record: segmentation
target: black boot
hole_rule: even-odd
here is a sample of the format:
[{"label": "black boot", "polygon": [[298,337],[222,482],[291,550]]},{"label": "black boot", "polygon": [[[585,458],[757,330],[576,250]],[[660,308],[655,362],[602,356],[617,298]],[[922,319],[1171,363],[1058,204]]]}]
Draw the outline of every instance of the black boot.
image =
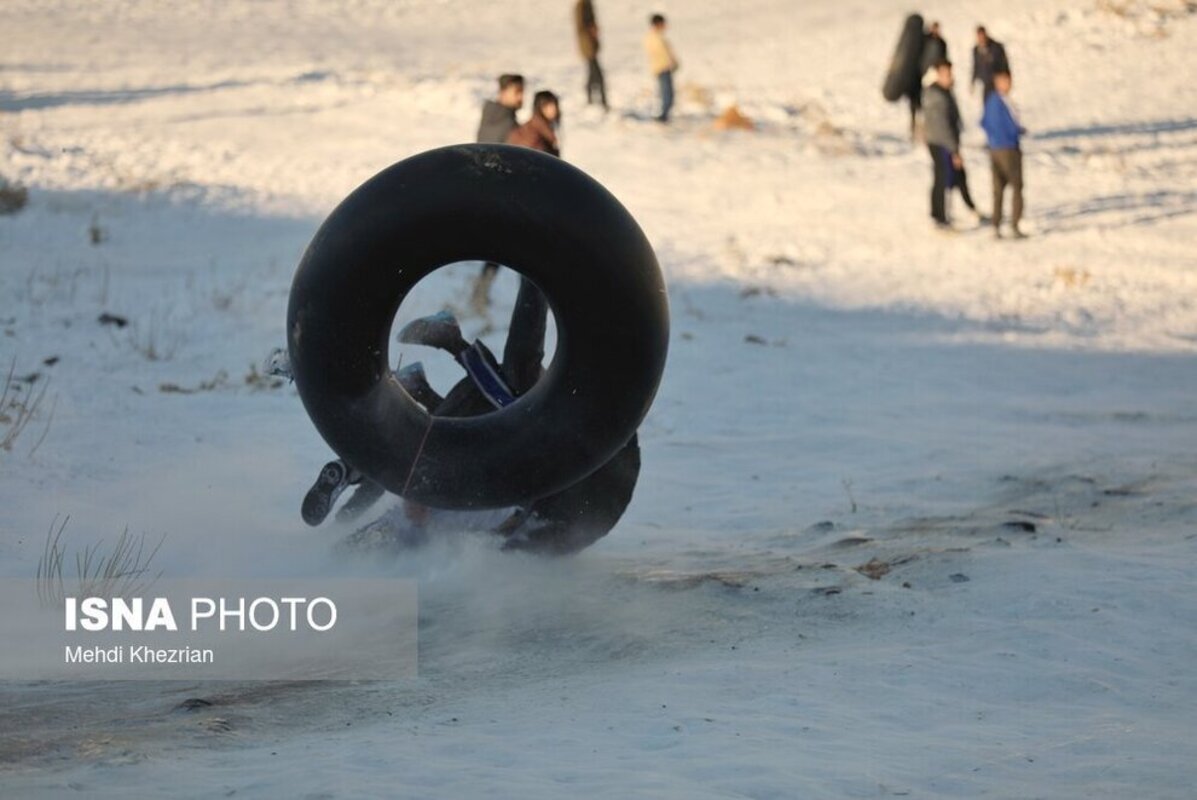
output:
[{"label": "black boot", "polygon": [[414,320],[405,325],[398,334],[398,341],[407,344],[418,344],[434,347],[450,353],[456,358],[470,346],[463,337],[457,320],[449,311],[442,311],[435,314]]},{"label": "black boot", "polygon": [[327,518],[340,494],[353,482],[361,478],[342,460],[336,460],[328,463],[322,468],[315,482],[305,496],[301,505],[301,515],[305,523],[311,526],[318,526]]}]

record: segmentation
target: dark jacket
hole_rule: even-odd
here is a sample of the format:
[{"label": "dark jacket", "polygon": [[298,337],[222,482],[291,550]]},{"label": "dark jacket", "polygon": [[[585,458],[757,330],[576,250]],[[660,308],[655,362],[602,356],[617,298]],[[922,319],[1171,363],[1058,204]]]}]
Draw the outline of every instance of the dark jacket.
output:
[{"label": "dark jacket", "polygon": [[987,47],[983,52],[979,46],[975,46],[973,50],[973,66],[971,84],[980,81],[986,91],[992,91],[994,74],[999,71],[1009,71],[1009,65],[1004,46],[998,41],[990,39]]},{"label": "dark jacket", "polygon": [[478,143],[497,144],[506,143],[509,135],[517,126],[516,111],[492,100],[487,100],[484,104],[476,140]]},{"label": "dark jacket", "polygon": [[544,116],[534,115],[528,122],[514,129],[507,138],[507,143],[536,149],[554,156],[560,156],[559,144],[551,123]]},{"label": "dark jacket", "polygon": [[942,60],[948,60],[948,49],[946,41],[940,36],[928,34],[925,37],[920,62],[920,80],[926,71]]},{"label": "dark jacket", "polygon": [[575,25],[578,41],[579,49],[583,58],[587,60],[595,58],[599,50],[599,42],[597,34],[597,22],[595,12],[591,0],[578,0],[575,9]]},{"label": "dark jacket", "polygon": [[925,137],[927,144],[944,147],[954,153],[959,152],[962,122],[958,106],[952,92],[937,83],[927,87],[923,95],[923,104]]}]

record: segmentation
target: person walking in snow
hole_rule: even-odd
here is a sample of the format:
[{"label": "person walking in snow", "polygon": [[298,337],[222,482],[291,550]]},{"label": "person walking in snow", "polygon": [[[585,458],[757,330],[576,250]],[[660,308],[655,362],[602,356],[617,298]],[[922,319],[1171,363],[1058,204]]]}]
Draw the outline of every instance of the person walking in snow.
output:
[{"label": "person walking in snow", "polygon": [[556,133],[556,129],[560,123],[560,109],[558,97],[550,91],[538,91],[533,98],[532,116],[527,122],[511,131],[506,142],[510,144],[527,147],[556,156],[560,156],[560,149]]},{"label": "person walking in snow", "polygon": [[934,20],[924,32],[922,48],[919,60],[919,68],[913,84],[906,92],[910,110],[910,133],[912,142],[917,142],[919,134],[919,118],[922,108],[922,98],[925,81],[928,75],[933,73],[935,65],[941,61],[948,59],[946,42],[942,37],[939,23]]},{"label": "person walking in snow", "polygon": [[674,89],[673,76],[679,65],[671,46],[665,36],[667,20],[660,13],[650,16],[650,28],[644,39],[644,48],[648,58],[650,71],[657,80],[660,99],[660,112],[656,119],[663,123],[667,122],[674,102]]},{"label": "person walking in snow", "polygon": [[597,58],[600,46],[598,24],[592,0],[577,0],[574,11],[574,19],[579,50],[587,65],[586,91],[588,104],[594,104],[597,98],[605,112],[608,108],[604,76]]},{"label": "person walking in snow", "polygon": [[963,127],[960,112],[952,91],[954,81],[951,62],[942,59],[935,66],[935,81],[926,88],[923,99],[925,137],[933,164],[933,184],[931,192],[931,215],[939,229],[950,229],[946,206],[946,192],[953,187],[959,188],[963,200],[980,222],[983,218],[977,211],[969,193],[963,159],[960,150],[960,133]]},{"label": "person walking in snow", "polygon": [[986,98],[981,125],[986,132],[991,160],[993,192],[993,214],[994,236],[1000,239],[1005,188],[1009,185],[1012,195],[1011,224],[1013,238],[1024,238],[1020,225],[1023,209],[1022,153],[1020,147],[1021,136],[1027,131],[1022,126],[1016,109],[1008,97],[1013,83],[1009,70],[998,70],[993,77],[995,91]]},{"label": "person walking in snow", "polygon": [[[518,125],[516,113],[524,104],[524,77],[518,74],[503,74],[498,79],[499,89],[497,99],[484,102],[476,139],[477,143],[500,144],[506,143],[509,135]],[[489,261],[484,264],[471,292],[471,307],[479,315],[485,314],[489,306],[490,288],[494,281],[500,265]]]},{"label": "person walking in snow", "polygon": [[923,75],[941,61],[949,60],[947,44],[942,35],[939,21],[932,21],[925,34],[922,52],[920,60],[920,76]]},{"label": "person walking in snow", "polygon": [[976,82],[981,82],[983,89],[983,98],[986,102],[995,89],[994,78],[997,72],[1010,72],[1010,67],[1004,46],[999,42],[990,38],[984,26],[979,26],[976,30],[976,39],[977,43],[973,50],[973,61],[972,78],[970,82],[970,92],[975,91]]}]

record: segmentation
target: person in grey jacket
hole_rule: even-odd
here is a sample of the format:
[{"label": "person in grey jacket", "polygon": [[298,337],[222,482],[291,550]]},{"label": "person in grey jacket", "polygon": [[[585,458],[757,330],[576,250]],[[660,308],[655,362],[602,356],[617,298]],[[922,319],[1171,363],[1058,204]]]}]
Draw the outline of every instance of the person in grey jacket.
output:
[{"label": "person in grey jacket", "polygon": [[938,227],[950,228],[946,210],[946,192],[957,186],[967,207],[981,220],[969,193],[964,165],[960,150],[961,115],[952,90],[954,83],[951,61],[942,59],[935,64],[936,80],[924,91],[923,104],[925,138],[933,164],[933,184],[931,192],[931,215]]},{"label": "person in grey jacket", "polygon": [[481,118],[476,138],[477,143],[504,144],[513,129],[517,126],[516,113],[522,107],[524,99],[524,77],[518,74],[504,74],[498,77],[499,91],[496,100],[486,100],[483,105]]},{"label": "person in grey jacket", "polygon": [[[518,126],[516,112],[522,107],[524,99],[524,77],[518,74],[503,74],[498,79],[499,89],[497,100],[484,101],[481,118],[476,138],[477,143],[494,144],[506,144],[509,136]],[[489,294],[500,265],[493,262],[486,262],[474,284],[471,294],[471,308],[480,315],[485,314],[489,306]]]}]

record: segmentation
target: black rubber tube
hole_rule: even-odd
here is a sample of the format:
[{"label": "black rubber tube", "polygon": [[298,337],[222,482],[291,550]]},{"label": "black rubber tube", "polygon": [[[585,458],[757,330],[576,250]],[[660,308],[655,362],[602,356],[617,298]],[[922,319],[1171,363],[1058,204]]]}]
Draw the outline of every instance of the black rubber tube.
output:
[{"label": "black rubber tube", "polygon": [[882,90],[884,98],[891,103],[918,90],[922,76],[919,69],[924,46],[924,18],[918,14],[911,14],[906,19],[884,81]]},{"label": "black rubber tube", "polygon": [[[292,286],[287,317],[288,345],[295,382],[308,414],[329,446],[348,463],[392,492],[434,507],[459,509],[513,506],[560,491],[594,472],[627,443],[651,406],[664,366],[668,342],[668,305],[661,273],[651,246],[629,212],[599,183],[565,162],[530,149],[499,145],[463,145],[428,151],[391,166],[351,193],[321,226],[300,262]],[[470,260],[499,262],[524,274],[545,292],[558,324],[557,351],[542,380],[510,406],[479,417],[431,417],[393,378],[387,355],[392,322],[400,304],[419,280],[445,264]]]}]

